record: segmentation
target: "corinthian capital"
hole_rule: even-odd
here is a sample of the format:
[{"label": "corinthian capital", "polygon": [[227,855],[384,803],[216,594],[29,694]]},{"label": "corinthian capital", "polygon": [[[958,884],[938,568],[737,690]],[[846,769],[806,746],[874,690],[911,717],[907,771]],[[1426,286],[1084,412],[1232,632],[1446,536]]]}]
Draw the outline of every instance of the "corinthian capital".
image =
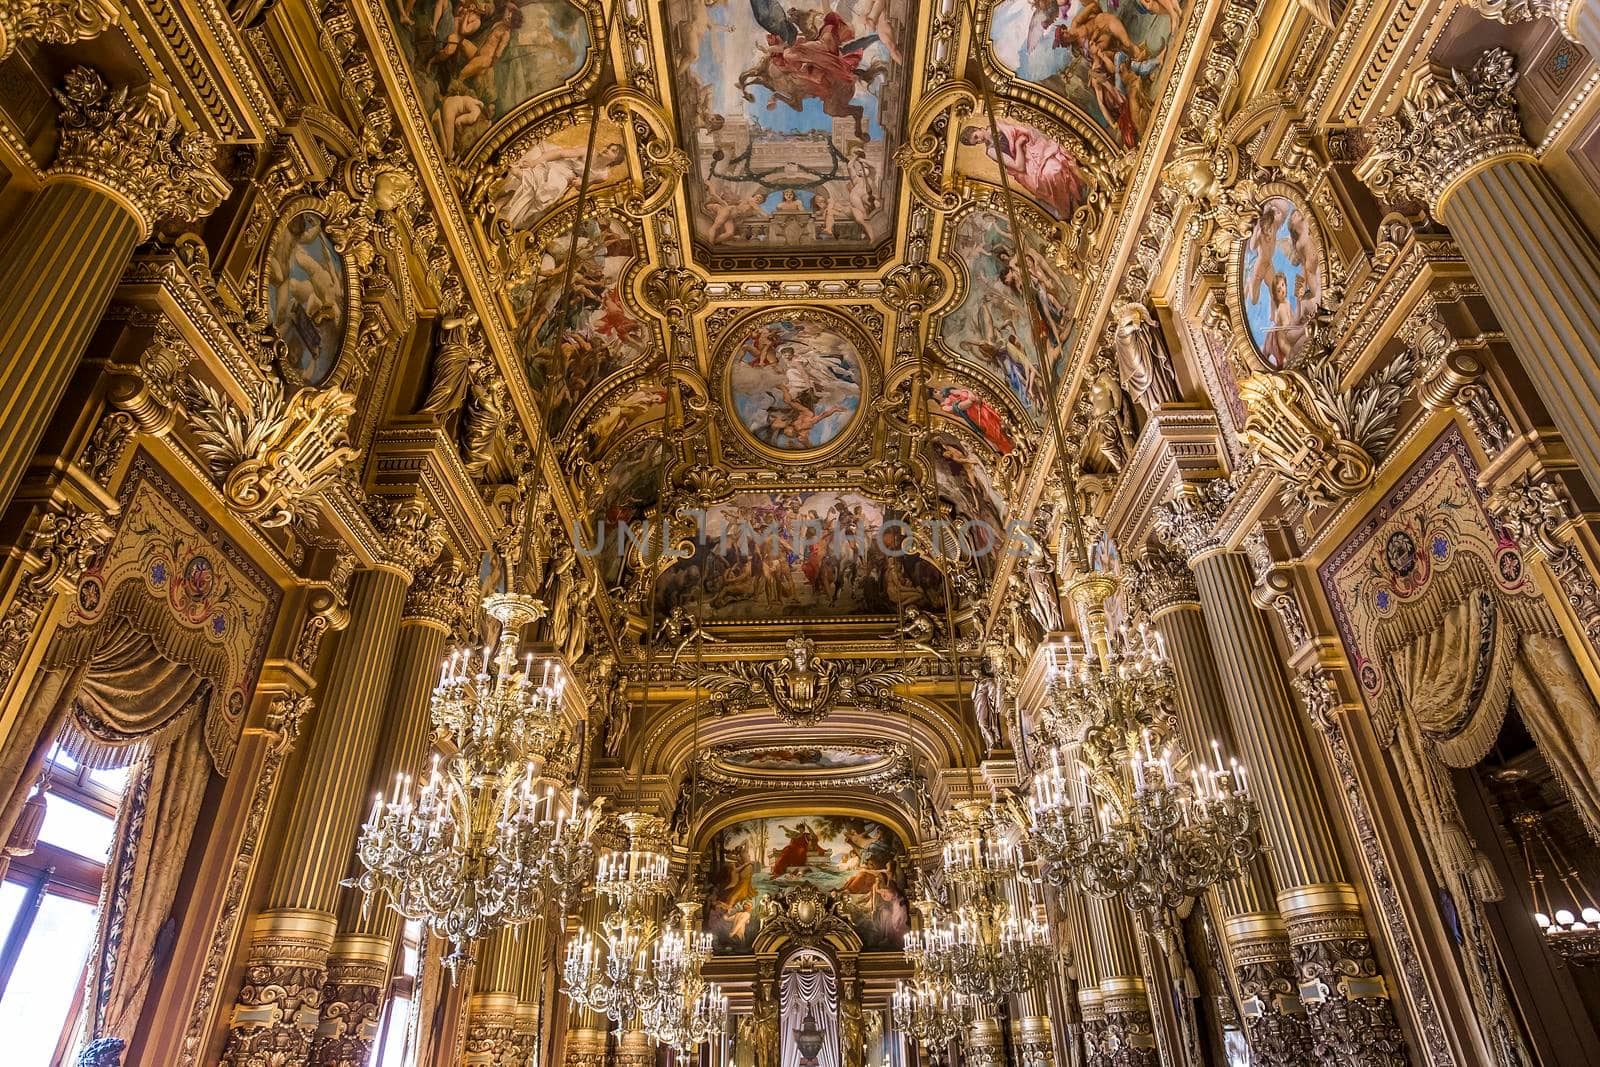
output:
[{"label": "corinthian capital", "polygon": [[95,37],[106,31],[117,19],[118,8],[114,0],[0,0],[0,60],[9,56],[20,40],[30,39],[49,44],[63,45]]},{"label": "corinthian capital", "polygon": [[1449,190],[1465,173],[1493,159],[1533,157],[1521,129],[1512,92],[1516,82],[1515,57],[1505,48],[1493,48],[1482,53],[1472,69],[1465,71],[1430,65],[1418,71],[1395,113],[1377,122],[1370,132],[1373,148],[1357,167],[1357,174],[1379,198],[1392,203],[1420,202],[1436,215]]},{"label": "corinthian capital", "polygon": [[1199,557],[1223,547],[1217,532],[1221,517],[1235,492],[1233,484],[1225,479],[1218,478],[1206,482],[1181,485],[1170,500],[1156,507],[1152,532],[1157,540],[1192,565]]},{"label": "corinthian capital", "polygon": [[67,72],[63,86],[53,92],[60,105],[58,153],[49,173],[76,177],[102,187],[123,201],[136,215],[146,237],[157,221],[168,219],[193,221],[208,215],[225,199],[230,186],[212,165],[217,146],[207,134],[182,130],[163,91],[151,86],[140,100],[131,99],[127,86],[111,88],[93,68],[78,66]]}]

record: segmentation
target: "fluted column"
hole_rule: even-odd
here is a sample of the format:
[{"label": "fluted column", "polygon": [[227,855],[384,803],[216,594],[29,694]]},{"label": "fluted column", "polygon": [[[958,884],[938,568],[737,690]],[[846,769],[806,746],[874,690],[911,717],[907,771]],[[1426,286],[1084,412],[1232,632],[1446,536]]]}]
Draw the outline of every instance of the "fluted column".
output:
[{"label": "fluted column", "polygon": [[[607,1044],[608,1021],[604,1016],[589,1009],[577,1007],[569,1002],[566,1033],[563,1042],[563,1067],[605,1067]],[[599,930],[605,911],[605,901],[595,893],[581,908],[581,926],[591,930]],[[572,926],[569,922],[568,933],[572,932]]]},{"label": "fluted column", "polygon": [[535,1055],[539,1050],[539,1027],[545,1007],[546,965],[550,933],[548,921],[538,921],[523,935],[524,948],[518,982],[514,1045],[518,1065],[531,1064]]},{"label": "fluted column", "polygon": [[1022,1067],[1053,1067],[1055,1061],[1053,1036],[1045,985],[1041,984],[1013,996],[1012,1029],[1013,1044]]},{"label": "fluted column", "polygon": [[1146,982],[1143,975],[1131,913],[1119,898],[1089,898],[1086,909],[1099,972],[1100,1005],[1103,1011],[1104,1024],[1101,1045],[1102,1062],[1122,1067],[1157,1067],[1159,1059]]},{"label": "fluted column", "polygon": [[1157,513],[1156,532],[1163,541],[1186,556],[1194,574],[1234,740],[1251,779],[1250,793],[1260,806],[1271,872],[1278,891],[1278,910],[1288,934],[1297,987],[1308,1014],[1315,1061],[1327,1067],[1391,1067],[1409,1062],[1384,978],[1380,976],[1355,892],[1346,880],[1327,813],[1297,721],[1296,707],[1266,618],[1250,599],[1253,583],[1246,559],[1216,540],[1217,521],[1229,498],[1225,482],[1186,487]]},{"label": "fluted column", "polygon": [[[442,543],[438,528],[420,509],[410,505],[397,509],[391,521],[391,559],[354,577],[349,598],[350,621],[332,650],[281,852],[275,859],[268,897],[269,907],[257,920],[258,934],[249,951],[247,977],[222,1062],[253,1065],[270,1048],[276,1067],[306,1065],[320,1019],[309,1018],[306,1009],[293,1018],[260,1015],[261,998],[272,996],[271,984],[251,983],[258,946],[278,943],[280,923],[293,930],[316,929],[319,938],[304,945],[301,979],[307,990],[303,999],[312,1013],[320,1008],[338,916],[342,880],[348,870],[368,793],[367,776],[383,722],[383,705],[395,659],[402,614],[411,574],[438,555]],[[353,982],[367,981],[381,940],[367,935],[349,942]]]},{"label": "fluted column", "polygon": [[[1485,51],[1469,72],[1432,67],[1419,71],[1397,111],[1370,132],[1374,146],[1357,172],[1382,200],[1424,204],[1450,231],[1519,358],[1520,363],[1593,490],[1600,491],[1600,250],[1547,178],[1522,132],[1512,91],[1517,79],[1514,56],[1502,47]],[[1573,6],[1593,33],[1595,0]]]},{"label": "fluted column", "polygon": [[131,100],[121,98],[93,69],[79,66],[70,70],[56,96],[60,106],[60,139],[55,163],[46,171],[44,188],[24,209],[0,252],[0,423],[8,435],[0,454],[0,510],[10,503],[137,244],[149,236],[156,221],[168,218],[198,219],[218,207],[229,187],[210,165],[216,146],[204,134],[172,132],[173,113],[164,94],[156,92]]},{"label": "fluted column", "polygon": [[[430,736],[430,703],[451,622],[459,612],[462,595],[461,569],[448,561],[419,570],[405,597],[390,679],[380,709],[382,725],[362,796],[368,797],[391,787],[397,774],[416,774],[421,769]],[[339,927],[329,958],[320,1023],[310,1062],[328,1067],[366,1062],[376,1032],[401,917],[382,900],[366,900],[359,892],[347,889],[340,894]],[[345,857],[347,871],[352,857]]]},{"label": "fluted column", "polygon": [[518,1004],[525,950],[524,937],[526,931],[518,927],[501,928],[484,940],[481,945],[474,990],[469,1000],[465,1050],[461,1060],[462,1067],[512,1067],[516,1062],[515,1038],[518,1019]]},{"label": "fluted column", "polygon": [[[1287,935],[1264,860],[1258,857],[1237,877],[1214,887],[1211,893],[1240,992],[1240,1004],[1254,1061],[1266,1067],[1303,1067],[1312,1063],[1307,1013],[1297,994],[1297,982]],[[1163,637],[1177,679],[1177,714],[1181,737],[1191,753],[1206,754],[1213,738],[1229,751],[1238,751],[1228,716],[1227,704],[1194,577],[1185,560],[1162,547],[1152,546],[1136,569],[1137,581],[1154,624]]]}]

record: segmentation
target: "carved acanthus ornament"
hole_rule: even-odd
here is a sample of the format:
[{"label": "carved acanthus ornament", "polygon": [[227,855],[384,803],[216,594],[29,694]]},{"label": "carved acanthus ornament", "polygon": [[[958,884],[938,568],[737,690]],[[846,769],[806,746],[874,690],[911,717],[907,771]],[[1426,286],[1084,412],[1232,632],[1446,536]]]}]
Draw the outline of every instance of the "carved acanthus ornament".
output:
[{"label": "carved acanthus ornament", "polygon": [[1409,351],[1402,354],[1349,389],[1341,386],[1339,369],[1325,356],[1280,373],[1254,373],[1239,384],[1239,392],[1249,411],[1239,439],[1258,461],[1278,472],[1283,478],[1282,494],[1286,504],[1308,507],[1326,506],[1361,492],[1372,484],[1378,464],[1397,432],[1401,405],[1411,381],[1414,363]]},{"label": "carved acanthus ornament", "polygon": [[761,929],[765,937],[788,939],[800,944],[815,944],[831,934],[850,936],[854,928],[839,897],[812,884],[805,883],[767,898],[762,904]]},{"label": "carved acanthus ornament", "polygon": [[461,618],[463,606],[475,592],[469,588],[475,575],[470,573],[456,559],[440,559],[419,569],[416,573],[407,594],[404,607],[404,618],[418,619],[436,623],[448,632],[455,628]]},{"label": "carved acanthus ornament", "polygon": [[0,61],[9,56],[21,40],[27,39],[54,45],[65,45],[98,37],[117,21],[119,9],[113,0],[0,0]]},{"label": "carved acanthus ornament", "polygon": [[1131,599],[1142,606],[1152,617],[1172,608],[1200,602],[1194,575],[1186,559],[1164,545],[1152,545],[1130,568],[1128,586]]},{"label": "carved acanthus ornament", "polygon": [[1230,480],[1217,478],[1198,483],[1184,483],[1174,493],[1171,499],[1156,507],[1152,529],[1155,537],[1192,564],[1198,557],[1225,547],[1218,535],[1220,519],[1234,495],[1236,489]]},{"label": "carved acanthus ornament", "polygon": [[738,661],[700,675],[695,684],[708,690],[707,699],[715,713],[721,715],[756,707],[768,707],[784,722],[807,727],[821,721],[838,705],[881,707],[888,705],[894,687],[909,681],[915,670],[903,667],[892,667],[882,660],[828,660],[817,655],[813,640],[799,636],[786,641],[787,656],[760,664]]},{"label": "carved acanthus ornament", "polygon": [[375,523],[387,538],[388,557],[387,562],[410,575],[415,575],[438,558],[446,543],[445,525],[432,516],[424,504],[416,500],[405,500],[398,502],[377,502]]},{"label": "carved acanthus ornament", "polygon": [[323,637],[329,632],[342,629],[348,622],[348,590],[357,562],[354,556],[347,553],[341,553],[336,557],[331,576],[313,592],[308,606],[307,615],[293,653],[294,662],[309,672],[315,665]]},{"label": "carved acanthus ornament", "polygon": [[1153,1021],[1146,998],[1142,994],[1136,997],[1107,996],[1105,1003],[1105,1017],[1101,1040],[1102,1062],[1109,1067],[1158,1067],[1160,1059]]},{"label": "carved acanthus ornament", "polygon": [[1570,22],[1570,16],[1576,0],[1468,0],[1467,4],[1483,18],[1509,26],[1519,25],[1537,18],[1550,18],[1570,40],[1579,41]]},{"label": "carved acanthus ornament", "polygon": [[112,89],[94,69],[78,65],[67,72],[62,88],[53,91],[60,105],[58,153],[49,173],[77,177],[110,190],[136,211],[143,236],[148,237],[157,221],[168,219],[194,221],[211,213],[226,198],[230,186],[212,164],[217,146],[207,134],[182,129],[164,92],[151,85],[139,101],[131,100],[127,85]]},{"label": "carved acanthus ornament", "polygon": [[335,952],[328,964],[318,1028],[309,1063],[318,1067],[354,1067],[368,1062],[377,1030],[383,995],[390,973],[389,960],[366,957],[348,958]]},{"label": "carved acanthus ornament", "polygon": [[1300,990],[1310,1020],[1313,1056],[1325,1067],[1360,1064],[1364,1067],[1403,1067],[1408,1063],[1405,1041],[1359,912],[1328,912],[1310,916],[1285,918]]},{"label": "carved acanthus ornament", "polygon": [[1395,113],[1378,122],[1369,133],[1372,149],[1355,171],[1380,199],[1393,204],[1417,203],[1437,214],[1442,196],[1467,171],[1495,159],[1534,158],[1521,128],[1512,91],[1517,81],[1514,55],[1502,47],[1486,50],[1468,72],[1431,65],[1418,72]]},{"label": "carved acanthus ornament", "polygon": [[248,411],[236,407],[223,391],[195,378],[190,406],[190,423],[199,451],[222,482],[223,499],[243,517],[268,528],[287,526],[308,513],[322,492],[333,486],[345,467],[360,454],[348,444],[347,426],[355,408],[355,396],[336,388],[303,388],[286,397],[282,382],[269,377],[256,389]]},{"label": "carved acanthus ornament", "polygon": [[256,1067],[263,1064],[307,1064],[318,1025],[331,933],[298,929],[292,921],[280,925],[273,922],[275,915],[262,915],[250,944],[241,991],[232,1011],[227,1040],[219,1062],[227,1067]]},{"label": "carved acanthus ornament", "polygon": [[115,531],[100,514],[84,511],[69,503],[57,503],[39,515],[26,547],[33,563],[28,567],[10,604],[0,619],[0,692],[4,689],[19,666],[31,636],[54,594],[75,592],[89,565],[109,543]]},{"label": "carved acanthus ornament", "polygon": [[170,321],[164,316],[159,319],[150,340],[134,366],[115,368],[107,395],[110,404],[129,418],[141,431],[161,437],[171,430],[181,405],[182,388],[195,352]]}]

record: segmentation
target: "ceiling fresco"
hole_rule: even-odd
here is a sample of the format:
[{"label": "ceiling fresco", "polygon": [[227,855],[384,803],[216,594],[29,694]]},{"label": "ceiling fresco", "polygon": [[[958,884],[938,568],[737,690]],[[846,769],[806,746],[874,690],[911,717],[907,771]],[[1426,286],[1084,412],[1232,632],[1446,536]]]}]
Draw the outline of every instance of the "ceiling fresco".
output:
[{"label": "ceiling fresco", "polygon": [[1002,0],[991,9],[988,36],[996,60],[1012,73],[1056,93],[1103,127],[1120,146],[1136,147],[1149,121],[1158,79],[1180,10],[1175,0],[1127,0],[1123,3],[1095,0]]},{"label": "ceiling fresco", "polygon": [[525,103],[561,86],[584,67],[589,51],[589,25],[583,7],[565,0],[391,0],[402,47],[410,60],[418,92],[446,158],[463,157],[500,120]]},{"label": "ceiling fresco", "polygon": [[669,48],[681,139],[693,162],[685,183],[694,237],[710,250],[862,251],[892,236],[898,196],[893,157],[903,135],[907,99],[910,38],[918,12],[910,0],[847,0],[843,3],[787,5],[776,0],[666,0]]}]

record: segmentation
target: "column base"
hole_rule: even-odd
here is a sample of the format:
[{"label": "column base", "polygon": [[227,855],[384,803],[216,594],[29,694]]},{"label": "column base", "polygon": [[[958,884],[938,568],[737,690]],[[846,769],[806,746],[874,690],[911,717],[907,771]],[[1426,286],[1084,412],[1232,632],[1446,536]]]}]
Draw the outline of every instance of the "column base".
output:
[{"label": "column base", "polygon": [[1054,1038],[1049,1016],[1032,1015],[1020,1018],[1013,1025],[1014,1046],[1023,1067],[1054,1067]]},{"label": "column base", "polygon": [[642,1030],[632,1030],[623,1033],[619,1041],[615,1060],[617,1067],[653,1067],[656,1063],[656,1047]]},{"label": "column base", "polygon": [[516,1007],[513,1040],[514,1062],[518,1065],[532,1063],[537,1043],[537,1026],[539,1014],[539,1007],[536,1003],[519,1001]]},{"label": "column base", "polygon": [[1405,1067],[1409,1062],[1405,1041],[1384,978],[1380,973],[1353,887],[1341,882],[1286,890],[1278,895],[1297,976],[1299,996],[1306,1009],[1313,1040],[1312,1055],[1324,1067]]},{"label": "column base", "polygon": [[518,1020],[516,996],[509,993],[493,992],[473,995],[470,999],[464,1054],[461,1061],[463,1067],[512,1067],[515,1063],[516,1028]]},{"label": "column base", "polygon": [[367,1063],[377,1032],[383,997],[389,978],[392,949],[389,939],[372,935],[348,934],[337,937],[328,960],[322,995],[321,1018],[309,1061],[319,1067],[358,1067]]},{"label": "column base", "polygon": [[587,1029],[568,1030],[564,1044],[563,1067],[606,1067],[607,1051],[607,1034],[605,1030]]},{"label": "column base", "polygon": [[1081,1017],[1086,1067],[1107,1067],[1109,1060],[1106,1050],[1106,1020],[1102,996],[1098,989],[1080,989],[1078,994],[1079,1008]]},{"label": "column base", "polygon": [[230,1019],[228,1036],[219,1064],[230,1067],[269,1063],[277,1067],[305,1067],[320,1023],[320,1009],[328,961],[338,923],[334,914],[300,909],[283,909],[261,913],[254,924],[243,984]]},{"label": "column base", "polygon": [[1100,986],[1105,1015],[1105,1035],[1103,1045],[1107,1062],[1120,1067],[1159,1067],[1159,1054],[1146,986],[1142,978],[1120,977],[1103,981]]},{"label": "column base", "polygon": [[997,1020],[992,1017],[974,1020],[968,1032],[965,1053],[965,1062],[973,1067],[1003,1067],[1005,1060],[1004,1035]]},{"label": "column base", "polygon": [[1241,1000],[1240,1008],[1253,1061],[1267,1067],[1311,1067],[1313,1042],[1307,1012],[1299,997],[1297,977],[1287,932],[1279,915],[1265,912],[1228,917],[1224,922],[1224,932],[1233,962]]}]

